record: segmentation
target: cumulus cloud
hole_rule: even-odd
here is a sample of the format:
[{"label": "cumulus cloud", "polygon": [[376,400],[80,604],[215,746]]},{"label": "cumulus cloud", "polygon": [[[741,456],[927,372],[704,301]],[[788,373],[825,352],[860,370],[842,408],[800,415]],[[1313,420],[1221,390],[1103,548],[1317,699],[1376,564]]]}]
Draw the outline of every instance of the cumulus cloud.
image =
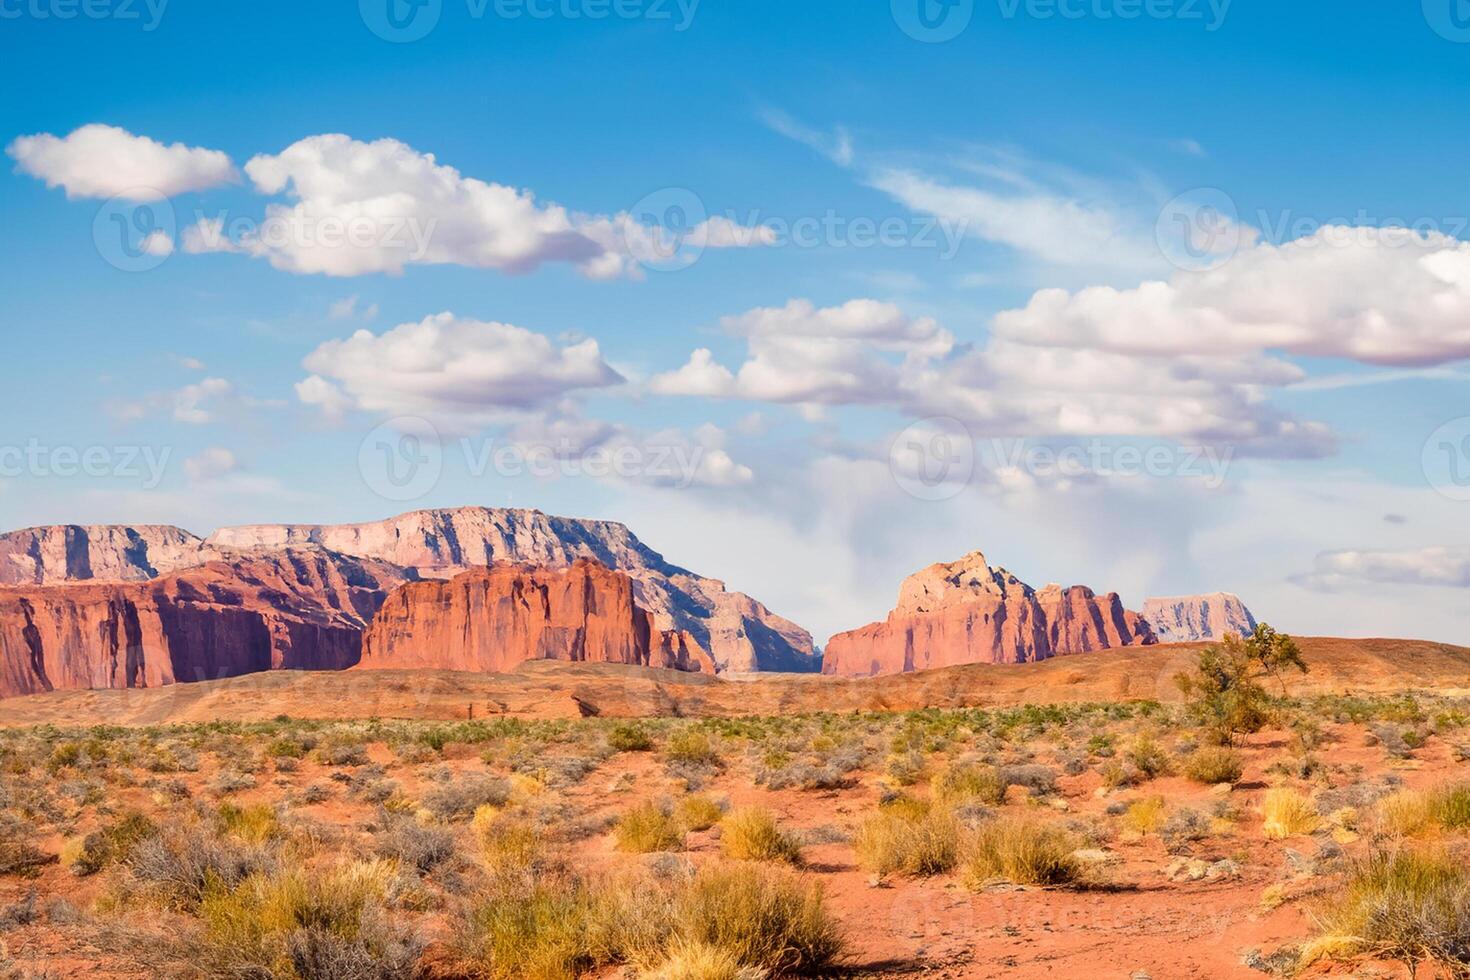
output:
[{"label": "cumulus cloud", "polygon": [[1282,245],[1260,244],[1246,249],[1218,268],[1204,273],[1180,273],[1167,282],[1153,281],[1125,290],[1102,286],[1071,292],[1051,288],[1037,292],[1025,308],[1000,313],[994,321],[997,335],[1025,344],[1153,356],[1237,356],[1271,350],[1382,365],[1430,365],[1470,357],[1470,244],[1438,233],[1423,234],[1405,229],[1329,226],[1312,235]]},{"label": "cumulus cloud", "polygon": [[931,318],[909,316],[893,304],[863,299],[824,309],[798,299],[783,307],[758,309],[722,320],[725,332],[746,339],[747,357],[736,371],[719,364],[709,349],[697,349],[683,367],[652,377],[647,387],[656,394],[727,398],[798,405],[805,409],[849,405],[890,406],[914,417],[945,416],[963,420],[977,436],[1123,436],[1228,443],[1251,455],[1319,456],[1336,447],[1332,433],[1322,424],[1298,420],[1272,406],[1262,391],[1299,381],[1303,373],[1292,364],[1253,352],[1230,356],[1156,357],[1102,350],[1039,346],[1001,338],[979,348],[962,347]]},{"label": "cumulus cloud", "polygon": [[[109,198],[117,196],[136,201],[154,201],[235,181],[238,175],[229,157],[223,152],[175,143],[167,145],[111,125],[87,124],[62,138],[46,133],[18,137],[7,148],[7,153],[17,161],[18,171],[43,180],[49,188],[62,187],[69,198]],[[162,249],[161,241],[149,247]]]},{"label": "cumulus cloud", "polygon": [[1331,592],[1365,588],[1385,584],[1463,588],[1470,587],[1470,550],[1444,547],[1429,547],[1415,550],[1347,550],[1328,552],[1318,555],[1312,572],[1294,577],[1293,581],[1308,588]]},{"label": "cumulus cloud", "polygon": [[349,407],[385,415],[416,415],[447,424],[481,425],[519,411],[545,409],[569,393],[621,384],[624,378],[606,363],[594,338],[560,347],[543,335],[510,324],[464,319],[447,312],[413,323],[403,323],[379,335],[362,329],[345,339],[323,343],[302,362],[311,375],[296,387],[302,401],[339,413]]},{"label": "cumulus cloud", "polygon": [[952,350],[954,338],[931,318],[910,318],[894,304],[859,298],[835,307],[818,308],[808,300],[797,299],[781,307],[759,308],[720,321],[724,332],[746,339],[748,357],[736,373],[717,363],[709,349],[697,349],[682,368],[652,377],[648,387],[655,393],[737,398],[812,406],[886,402],[902,398],[906,364],[913,367]]},{"label": "cumulus cloud", "polygon": [[767,228],[747,228],[718,215],[693,224],[678,243],[670,243],[666,230],[645,224],[626,213],[608,216],[578,214],[556,204],[539,202],[531,191],[469,177],[397,140],[383,138],[367,144],[338,133],[305,137],[278,154],[256,155],[244,168],[259,193],[292,197],[294,204],[270,204],[259,227],[231,235],[219,220],[204,220],[186,230],[183,247],[190,252],[234,252],[266,259],[275,267],[289,272],[349,276],[377,273],[399,274],[413,264],[450,264],[517,274],[532,271],[547,263],[569,263],[590,278],[639,277],[644,262],[655,261],[680,248],[736,248],[772,244],[775,235]]}]

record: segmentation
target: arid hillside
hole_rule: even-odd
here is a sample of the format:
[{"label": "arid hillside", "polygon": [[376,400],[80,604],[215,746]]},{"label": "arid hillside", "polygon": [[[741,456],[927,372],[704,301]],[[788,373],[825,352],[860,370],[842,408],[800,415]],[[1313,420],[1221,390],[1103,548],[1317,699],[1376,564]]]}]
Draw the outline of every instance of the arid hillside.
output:
[{"label": "arid hillside", "polygon": [[[697,716],[701,717],[791,714],[1154,699],[1170,703],[1180,698],[1172,680],[1205,644],[1197,643],[1117,649],[1019,665],[976,664],[908,674],[859,679],[773,674],[716,677],[620,665],[529,662],[512,672],[499,674],[438,671],[273,672],[156,689],[64,691],[0,701],[0,725],[67,724],[144,725],[222,720],[253,721],[284,715],[301,718],[346,719],[371,717],[417,719]],[[1470,648],[1422,641],[1378,639],[1299,638],[1311,673],[1287,680],[1292,695],[1382,693],[1414,689],[1470,692]]]}]

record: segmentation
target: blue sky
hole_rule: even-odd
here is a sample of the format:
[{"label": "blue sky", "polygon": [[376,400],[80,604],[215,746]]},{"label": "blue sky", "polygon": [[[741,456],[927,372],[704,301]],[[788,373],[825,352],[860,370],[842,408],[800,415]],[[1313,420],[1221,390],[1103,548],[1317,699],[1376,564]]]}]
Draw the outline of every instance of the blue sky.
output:
[{"label": "blue sky", "polygon": [[[621,18],[595,0],[518,5],[443,0],[425,37],[395,44],[372,31],[388,4],[91,2],[4,0],[0,29],[9,96],[0,108],[0,203],[14,232],[0,274],[9,372],[0,455],[0,524],[171,521],[201,532],[233,522],[366,520],[421,506],[510,505],[622,520],[672,559],[728,581],[825,636],[883,615],[904,574],[978,547],[1031,582],[1083,582],[1139,605],[1146,596],[1228,588],[1282,628],[1305,633],[1416,635],[1462,642],[1470,541],[1461,474],[1470,474],[1470,260],[1469,133],[1470,47],[1451,0],[1391,5],[1140,0],[902,0],[870,4],[625,0]],[[418,459],[411,419],[428,423],[442,466],[410,497],[381,483],[375,445]],[[302,241],[332,219],[364,221],[373,240],[355,249]],[[957,36],[940,44],[910,36],[920,2]],[[124,258],[113,214],[128,222],[131,249],[157,229],[159,255]],[[486,459],[557,457],[546,477]],[[190,235],[203,218],[235,223],[227,238]],[[102,462],[94,475],[67,472],[68,449]],[[160,461],[158,481],[123,463],[133,451]],[[624,473],[585,472],[614,452],[631,462]],[[936,489],[913,473],[959,461]],[[1140,470],[1126,453],[1151,450],[1167,463]],[[402,229],[422,230],[427,249],[414,256]],[[649,245],[679,248],[671,270]],[[301,220],[272,227],[267,208]],[[278,248],[250,235],[284,232]]]}]

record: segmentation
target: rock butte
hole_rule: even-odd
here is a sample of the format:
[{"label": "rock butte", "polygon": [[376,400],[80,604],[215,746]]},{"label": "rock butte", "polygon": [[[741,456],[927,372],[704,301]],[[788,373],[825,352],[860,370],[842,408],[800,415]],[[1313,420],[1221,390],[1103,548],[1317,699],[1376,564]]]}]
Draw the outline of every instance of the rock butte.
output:
[{"label": "rock butte", "polygon": [[589,558],[626,574],[636,606],[652,619],[651,636],[672,646],[649,654],[676,664],[736,672],[772,670],[814,672],[820,667],[808,632],[749,597],[665,561],[619,523],[556,518],[533,510],[466,508],[416,512],[378,522],[349,525],[267,525],[221,530],[207,540],[170,526],[56,526],[0,534],[0,697],[53,689],[149,686],[281,668],[341,669],[358,663],[364,629],[394,587],[421,578],[450,578],[474,567],[512,561],[562,569]]},{"label": "rock butte", "polygon": [[359,659],[362,632],[389,592],[412,577],[394,565],[321,551],[292,549],[231,562],[216,561],[147,581],[40,587],[0,587],[0,697],[63,689],[151,687],[277,669],[344,669]]},{"label": "rock butte", "polygon": [[636,604],[633,579],[592,560],[581,558],[568,567],[555,568],[527,565],[500,565],[468,571],[446,581],[424,581],[404,586],[390,596],[365,636],[359,669],[441,669],[500,673],[532,660],[609,663],[715,673],[715,663],[688,632],[656,630],[651,616]]},{"label": "rock butte", "polygon": [[1256,619],[1238,596],[1231,593],[1217,592],[1193,596],[1149,598],[1145,601],[1143,615],[1161,642],[1167,643],[1222,639],[1228,632],[1247,636],[1255,629]]},{"label": "rock butte", "polygon": [[954,562],[936,564],[917,572],[902,583],[897,606],[884,621],[833,636],[825,649],[823,673],[840,676],[871,676],[974,663],[1012,664],[1038,661],[1061,655],[1158,642],[1140,615],[1125,609],[1115,592],[1100,597],[1084,586],[1061,587],[1053,584],[1037,591],[1002,568],[992,567],[978,550]]}]

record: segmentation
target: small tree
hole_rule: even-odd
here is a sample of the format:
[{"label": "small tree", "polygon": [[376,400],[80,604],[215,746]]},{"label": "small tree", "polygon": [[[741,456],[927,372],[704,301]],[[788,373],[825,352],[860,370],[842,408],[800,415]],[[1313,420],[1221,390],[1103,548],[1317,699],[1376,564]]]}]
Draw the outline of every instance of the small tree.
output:
[{"label": "small tree", "polygon": [[1278,633],[1267,624],[1260,624],[1247,640],[1234,633],[1227,634],[1220,646],[1210,646],[1201,652],[1195,671],[1176,674],[1176,683],[1205,728],[1223,745],[1233,745],[1239,735],[1254,733],[1264,727],[1268,717],[1268,699],[1259,679],[1269,676],[1279,680],[1285,695],[1284,672],[1288,669],[1308,671],[1299,650],[1288,635]]}]

